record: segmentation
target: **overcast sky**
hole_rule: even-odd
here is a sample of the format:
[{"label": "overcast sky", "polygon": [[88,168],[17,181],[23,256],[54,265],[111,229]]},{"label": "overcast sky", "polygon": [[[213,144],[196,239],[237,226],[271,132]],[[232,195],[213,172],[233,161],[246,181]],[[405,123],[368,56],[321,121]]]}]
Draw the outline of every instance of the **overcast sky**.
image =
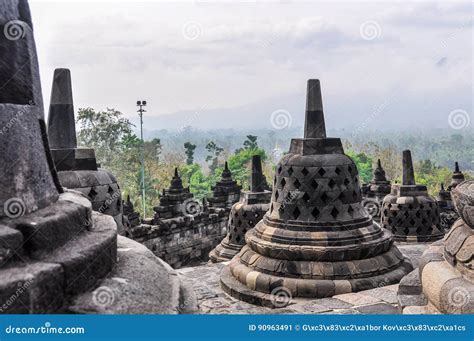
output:
[{"label": "overcast sky", "polygon": [[[259,117],[255,122],[264,127],[272,113],[279,110],[290,114],[294,124],[300,122],[303,116],[305,84],[308,78],[321,78],[327,120],[332,128],[400,126],[405,125],[446,126],[450,123],[469,130],[473,128],[472,91],[472,35],[473,15],[471,3],[454,1],[434,2],[315,2],[215,3],[191,2],[187,3],[125,2],[50,2],[30,0],[40,65],[45,105],[49,103],[53,69],[66,66],[72,72],[75,107],[114,108],[131,117],[136,117],[136,99],[148,100],[147,117],[178,113],[175,117],[185,117],[191,112],[199,112],[190,124],[201,128],[244,127],[249,123],[235,117],[241,106]],[[160,119],[150,119],[148,129],[160,129]],[[163,127],[167,128],[174,123],[168,119]],[[215,119],[209,121],[209,113],[213,113]]]}]

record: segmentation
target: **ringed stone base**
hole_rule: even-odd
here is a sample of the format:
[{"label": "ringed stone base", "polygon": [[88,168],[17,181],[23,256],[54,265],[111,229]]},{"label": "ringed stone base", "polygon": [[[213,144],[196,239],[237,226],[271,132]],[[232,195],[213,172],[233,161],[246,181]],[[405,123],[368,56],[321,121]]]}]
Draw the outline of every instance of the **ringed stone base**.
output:
[{"label": "ringed stone base", "polygon": [[[413,269],[411,263],[401,255],[396,247],[392,247],[386,254],[367,260],[344,262],[297,262],[293,263],[280,260],[279,264],[273,264],[275,271],[277,267],[282,276],[277,276],[266,273],[260,268],[256,271],[245,265],[246,261],[240,258],[252,250],[244,250],[230,262],[229,266],[224,268],[221,274],[221,285],[224,291],[235,298],[253,304],[274,308],[280,308],[287,305],[280,302],[287,300],[288,304],[306,299],[325,298],[336,295],[366,290],[398,283],[405,275]],[[324,271],[331,271],[334,275],[332,279],[326,278],[321,274],[321,279],[309,279],[295,276],[291,277],[291,267],[303,269],[309,274]],[[373,270],[365,273],[360,270],[366,268],[371,262]],[[254,261],[253,266],[258,261],[256,255],[252,254],[248,260]],[[380,274],[380,268],[388,265],[391,264],[385,273]],[[353,276],[343,272],[351,270],[355,272]],[[262,263],[266,263],[265,259]]]}]

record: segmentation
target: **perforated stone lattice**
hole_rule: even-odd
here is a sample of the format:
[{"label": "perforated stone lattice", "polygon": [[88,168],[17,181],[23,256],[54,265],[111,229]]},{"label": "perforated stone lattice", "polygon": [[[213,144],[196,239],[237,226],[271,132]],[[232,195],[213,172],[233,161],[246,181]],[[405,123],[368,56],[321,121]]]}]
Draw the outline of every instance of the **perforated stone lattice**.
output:
[{"label": "perforated stone lattice", "polygon": [[328,165],[320,167],[286,166],[280,165],[276,171],[273,183],[274,189],[270,214],[273,219],[313,221],[315,219],[322,221],[331,221],[348,220],[366,216],[360,208],[361,194],[357,170],[354,164],[336,165],[338,166]]}]

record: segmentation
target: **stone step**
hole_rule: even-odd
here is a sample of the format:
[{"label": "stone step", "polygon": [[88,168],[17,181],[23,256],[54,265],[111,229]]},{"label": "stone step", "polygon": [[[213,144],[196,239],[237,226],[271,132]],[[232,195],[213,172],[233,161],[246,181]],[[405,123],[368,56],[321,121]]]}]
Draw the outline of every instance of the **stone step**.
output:
[{"label": "stone step", "polygon": [[7,266],[8,263],[15,260],[19,260],[23,254],[23,236],[21,232],[17,230],[4,225],[0,225],[0,268]]},{"label": "stone step", "polygon": [[35,313],[51,313],[57,310],[63,305],[64,299],[63,289],[64,283],[63,271],[60,264],[37,262],[26,264],[18,262],[13,262],[8,267],[0,269],[0,309],[0,313],[16,314]]},{"label": "stone step", "polygon": [[68,242],[48,253],[44,252],[34,254],[34,259],[23,257],[26,262],[12,261],[8,262],[5,267],[0,269],[0,313],[49,313],[54,312],[64,306],[64,302],[72,296],[91,289],[109,273],[113,270],[117,260],[117,238],[116,225],[112,217],[92,212],[92,223],[89,230],[85,230],[71,238]]},{"label": "stone step", "polygon": [[70,241],[39,259],[49,263],[56,263],[61,265],[64,271],[65,289],[66,295],[74,295],[86,291],[92,287],[112,270],[117,261],[117,235],[116,224],[112,217],[94,212],[92,212],[92,219],[93,223],[90,231],[85,231],[73,237]]},{"label": "stone step", "polygon": [[147,248],[141,244],[127,238],[118,236],[118,263],[114,270],[95,288],[76,297],[67,311],[72,313],[115,314],[165,314],[188,313],[197,311],[197,301],[192,288],[183,286],[175,270],[156,256]]},{"label": "stone step", "polygon": [[3,223],[8,226],[21,232],[23,236],[23,251],[29,256],[33,258],[42,258],[43,255],[52,251],[70,241],[72,237],[86,231],[90,223],[90,217],[91,209],[80,204],[75,203],[63,200],[59,200],[52,205],[15,219],[4,219]]}]

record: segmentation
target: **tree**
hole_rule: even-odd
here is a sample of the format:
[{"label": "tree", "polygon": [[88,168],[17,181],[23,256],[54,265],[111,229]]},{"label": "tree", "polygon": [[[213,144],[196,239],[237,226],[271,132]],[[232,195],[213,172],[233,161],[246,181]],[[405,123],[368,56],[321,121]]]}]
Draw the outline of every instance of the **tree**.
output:
[{"label": "tree", "polygon": [[104,167],[110,164],[116,153],[120,152],[123,146],[122,141],[123,137],[129,137],[132,133],[133,124],[127,119],[122,117],[122,113],[113,109],[108,109],[105,111],[96,111],[91,108],[82,108],[78,110],[77,121],[80,126],[80,130],[78,134],[78,141],[80,145],[89,147],[95,149],[96,156]]},{"label": "tree", "polygon": [[259,137],[252,135],[247,135],[247,140],[245,140],[243,144],[245,149],[257,149],[258,147],[257,138]]},{"label": "tree", "polygon": [[185,142],[187,143],[184,143],[185,153],[187,158],[186,159],[186,164],[189,165],[193,164],[194,160],[194,152],[196,148],[196,145],[189,142]]},{"label": "tree", "polygon": [[364,153],[356,153],[352,150],[348,150],[346,153],[355,163],[359,172],[359,177],[362,183],[369,183],[372,178],[373,173],[373,169],[372,166],[373,162],[372,158],[367,155]]},{"label": "tree", "polygon": [[218,166],[219,158],[220,154],[224,151],[224,149],[218,146],[215,142],[211,141],[209,141],[206,146],[206,150],[208,151],[208,155],[206,157],[206,162],[211,162],[209,166],[210,172],[214,173]]}]

